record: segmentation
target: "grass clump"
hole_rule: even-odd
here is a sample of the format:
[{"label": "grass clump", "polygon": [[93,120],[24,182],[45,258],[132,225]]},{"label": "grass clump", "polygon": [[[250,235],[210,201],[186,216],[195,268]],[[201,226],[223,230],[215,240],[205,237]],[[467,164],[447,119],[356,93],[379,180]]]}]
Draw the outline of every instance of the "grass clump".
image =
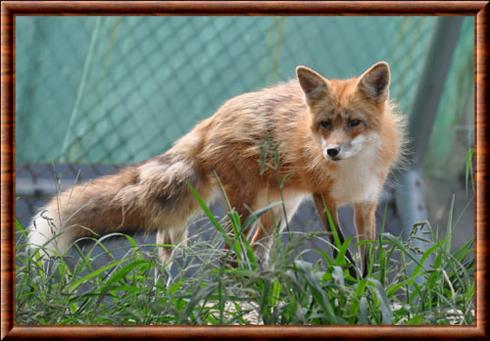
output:
[{"label": "grass clump", "polygon": [[[398,324],[410,325],[429,324],[474,324],[474,277],[473,242],[469,242],[454,250],[451,249],[451,227],[445,237],[437,236],[428,222],[415,225],[413,234],[406,240],[388,233],[381,233],[376,241],[364,242],[369,250],[370,264],[366,278],[356,278],[351,275],[345,251],[353,242],[351,237],[342,244],[336,239],[337,256],[333,258],[327,248],[305,249],[313,239],[328,244],[324,233],[290,232],[287,242],[283,243],[280,232],[275,233],[270,259],[266,266],[256,260],[252,247],[243,232],[276,203],[256,212],[248,219],[242,222],[239,215],[231,209],[223,219],[217,219],[196,191],[193,192],[215,232],[213,237],[203,240],[194,235],[186,246],[176,246],[172,270],[161,264],[157,256],[157,244],[139,245],[131,236],[125,236],[129,245],[123,257],[117,257],[103,243],[121,234],[112,234],[83,249],[76,243],[68,256],[44,261],[39,258],[39,252],[28,248],[26,242],[26,230],[18,223],[16,270],[16,323],[22,325],[64,324],[127,324],[131,325],[174,324],[228,325],[235,324],[309,325],[330,324]],[[318,261],[311,263],[304,260],[305,251],[316,253]],[[421,238],[427,247],[420,248]]]}]

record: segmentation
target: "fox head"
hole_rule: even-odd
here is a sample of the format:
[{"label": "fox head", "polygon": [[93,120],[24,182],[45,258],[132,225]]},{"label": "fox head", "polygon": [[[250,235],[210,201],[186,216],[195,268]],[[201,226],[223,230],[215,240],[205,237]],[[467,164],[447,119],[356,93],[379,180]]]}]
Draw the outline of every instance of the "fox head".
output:
[{"label": "fox head", "polygon": [[375,147],[379,142],[379,135],[385,110],[388,104],[390,75],[389,65],[385,62],[377,62],[358,77],[345,80],[333,80],[327,79],[315,71],[304,66],[298,66],[296,70],[298,81],[304,93],[306,102],[311,114],[311,128],[316,140],[321,144],[323,155],[327,160],[338,161],[350,158],[369,148]]}]

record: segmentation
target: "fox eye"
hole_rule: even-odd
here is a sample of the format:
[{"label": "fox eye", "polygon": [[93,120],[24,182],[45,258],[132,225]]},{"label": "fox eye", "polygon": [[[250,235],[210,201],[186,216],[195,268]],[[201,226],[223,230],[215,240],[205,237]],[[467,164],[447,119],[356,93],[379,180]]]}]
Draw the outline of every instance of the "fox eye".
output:
[{"label": "fox eye", "polygon": [[320,123],[322,127],[326,129],[330,129],[332,126],[332,124],[330,120],[325,120],[327,121],[323,121]]},{"label": "fox eye", "polygon": [[361,120],[357,119],[353,119],[348,121],[348,127],[351,128],[358,126],[361,122]]}]

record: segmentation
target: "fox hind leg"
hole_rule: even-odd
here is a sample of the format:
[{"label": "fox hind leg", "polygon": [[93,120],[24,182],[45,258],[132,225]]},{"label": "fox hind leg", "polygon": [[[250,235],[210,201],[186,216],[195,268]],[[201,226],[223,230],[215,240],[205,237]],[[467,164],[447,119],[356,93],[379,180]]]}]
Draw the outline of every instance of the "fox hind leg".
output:
[{"label": "fox hind leg", "polygon": [[[269,254],[272,246],[275,227],[278,226],[279,232],[280,234],[282,232],[294,215],[305,196],[297,195],[288,195],[288,193],[283,193],[284,201],[271,209],[261,216],[259,223],[257,224],[257,228],[251,242],[255,252],[257,259],[265,264],[269,261]],[[269,195],[268,203],[267,201],[266,204],[280,201],[281,195]]]},{"label": "fox hind leg", "polygon": [[156,234],[156,244],[158,244],[158,253],[159,257],[163,264],[169,265],[171,262],[172,255],[178,245],[185,246],[187,241],[186,239],[187,231],[186,224],[179,225],[181,226],[170,228],[163,228],[158,230]]}]

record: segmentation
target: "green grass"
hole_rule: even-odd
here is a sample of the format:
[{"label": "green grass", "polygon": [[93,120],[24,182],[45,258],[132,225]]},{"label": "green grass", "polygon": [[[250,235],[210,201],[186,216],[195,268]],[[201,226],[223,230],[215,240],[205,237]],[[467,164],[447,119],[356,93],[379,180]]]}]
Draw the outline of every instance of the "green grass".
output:
[{"label": "green grass", "polygon": [[[206,241],[193,236],[187,246],[177,246],[174,254],[179,256],[172,272],[158,261],[156,245],[138,245],[132,237],[126,236],[129,246],[124,257],[116,259],[103,243],[119,234],[109,235],[82,250],[76,245],[69,256],[44,262],[38,258],[38,254],[27,248],[24,228],[17,223],[16,323],[23,325],[66,324],[127,324],[131,325],[166,324],[202,324],[213,325],[236,324],[402,324],[407,325],[430,324],[474,324],[474,278],[473,245],[471,241],[456,249],[450,248],[452,227],[448,225],[447,236],[437,236],[428,222],[415,225],[413,234],[404,242],[401,237],[382,232],[377,240],[369,242],[370,267],[366,278],[354,278],[349,273],[345,251],[352,241],[349,237],[342,246],[337,238],[338,257],[333,259],[327,247],[319,249],[307,249],[310,241],[315,240],[328,244],[324,233],[302,232],[290,232],[287,243],[283,246],[280,233],[276,234],[268,266],[259,265],[250,246],[242,231],[271,207],[262,208],[243,223],[238,214],[231,209],[221,221],[215,218],[198,193],[194,193],[216,234]],[[314,252],[320,257],[317,263],[306,262],[302,256],[307,252]],[[104,265],[95,266],[99,257],[110,258]],[[101,252],[95,253],[95,245],[102,246]],[[421,239],[427,248],[419,249]],[[227,251],[222,246],[224,241],[229,246]]]}]

